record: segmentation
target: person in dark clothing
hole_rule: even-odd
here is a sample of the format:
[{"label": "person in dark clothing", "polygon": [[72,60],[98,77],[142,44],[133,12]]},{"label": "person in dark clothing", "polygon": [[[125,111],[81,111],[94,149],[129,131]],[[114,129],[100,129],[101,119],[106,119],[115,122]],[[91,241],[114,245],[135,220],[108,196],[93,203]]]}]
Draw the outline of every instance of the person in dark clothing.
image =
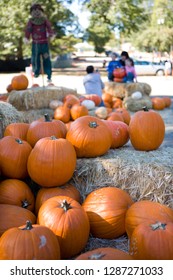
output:
[{"label": "person in dark clothing", "polygon": [[108,74],[108,79],[109,81],[113,81],[114,77],[113,76],[113,72],[115,68],[120,68],[122,66],[120,60],[117,59],[117,56],[114,52],[112,55],[112,59],[109,63],[106,70],[107,70]]}]

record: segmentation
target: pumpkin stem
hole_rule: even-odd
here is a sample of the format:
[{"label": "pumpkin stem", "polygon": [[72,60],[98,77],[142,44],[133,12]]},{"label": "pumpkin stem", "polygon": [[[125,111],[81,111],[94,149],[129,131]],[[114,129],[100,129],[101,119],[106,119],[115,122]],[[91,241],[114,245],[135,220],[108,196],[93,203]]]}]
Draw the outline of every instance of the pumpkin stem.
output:
[{"label": "pumpkin stem", "polygon": [[47,122],[51,122],[51,121],[50,117],[48,113],[45,113],[44,115],[46,123]]},{"label": "pumpkin stem", "polygon": [[21,204],[22,208],[28,208],[29,205],[31,205],[26,199],[22,201],[21,200]]},{"label": "pumpkin stem", "polygon": [[49,137],[52,139],[50,140],[56,140],[57,138],[57,137],[53,135],[54,136]]},{"label": "pumpkin stem", "polygon": [[95,253],[97,254],[92,254],[92,255],[88,257],[88,259],[93,260],[100,260],[101,259],[106,255],[102,253]]},{"label": "pumpkin stem", "polygon": [[27,220],[29,221],[26,221],[26,227],[25,227],[21,230],[31,230],[33,228],[32,225],[31,221]]},{"label": "pumpkin stem", "polygon": [[15,141],[19,144],[23,144],[22,140],[18,138],[16,138]]},{"label": "pumpkin stem", "polygon": [[157,223],[151,225],[151,227],[153,231],[155,230],[162,229],[160,230],[165,230],[166,228],[166,223],[157,222]]},{"label": "pumpkin stem", "polygon": [[69,204],[66,200],[62,200],[64,201],[61,203],[61,208],[63,208],[66,213],[69,209],[72,209],[71,204],[70,206],[70,202]]},{"label": "pumpkin stem", "polygon": [[144,110],[142,111],[149,111],[148,107],[146,106],[145,105],[142,109]]},{"label": "pumpkin stem", "polygon": [[98,125],[94,120],[93,122],[89,122],[89,127],[92,128],[96,128]]}]

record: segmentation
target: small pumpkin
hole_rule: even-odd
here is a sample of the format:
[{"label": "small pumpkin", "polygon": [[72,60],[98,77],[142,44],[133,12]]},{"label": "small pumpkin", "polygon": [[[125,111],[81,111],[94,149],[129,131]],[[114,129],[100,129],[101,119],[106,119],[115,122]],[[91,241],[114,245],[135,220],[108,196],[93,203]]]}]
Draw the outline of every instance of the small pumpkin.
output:
[{"label": "small pumpkin", "polygon": [[95,108],[95,104],[94,101],[90,100],[83,100],[81,103],[81,105],[85,106],[88,110],[94,109]]},{"label": "small pumpkin", "polygon": [[13,136],[21,139],[26,141],[27,139],[27,135],[28,129],[30,125],[29,123],[11,123],[7,125],[4,132],[4,136]]},{"label": "small pumpkin", "polygon": [[59,120],[65,123],[69,122],[71,117],[70,112],[70,108],[66,106],[63,105],[58,107],[54,110],[54,118],[55,120]]},{"label": "small pumpkin", "polygon": [[108,112],[106,107],[102,106],[100,107],[99,107],[95,110],[95,114],[98,118],[102,119],[106,119],[108,115]]},{"label": "small pumpkin", "polygon": [[121,113],[120,115],[118,112],[112,111],[114,112],[109,113],[107,117],[107,120],[115,121],[119,121],[124,122],[124,119]]},{"label": "small pumpkin", "polygon": [[81,117],[84,116],[88,115],[88,110],[86,106],[81,104],[76,104],[72,106],[70,110],[70,113],[72,120],[76,120],[76,119]]},{"label": "small pumpkin", "polygon": [[11,85],[14,90],[23,90],[27,89],[28,85],[29,85],[29,81],[26,75],[22,74],[18,74],[20,75],[15,75],[12,79],[11,81]]},{"label": "small pumpkin", "polygon": [[124,108],[116,108],[115,111],[116,112],[122,115],[123,118],[125,123],[128,125],[129,125],[131,117],[131,116],[128,110]]},{"label": "small pumpkin", "polygon": [[121,67],[122,68],[115,68],[113,72],[114,79],[115,78],[120,78],[120,79],[125,77],[126,75],[126,73],[125,68]]},{"label": "small pumpkin", "polygon": [[165,109],[165,101],[160,97],[154,97],[151,99],[152,103],[152,108],[155,110],[161,110]]},{"label": "small pumpkin", "polygon": [[26,225],[11,228],[4,232],[0,240],[0,259],[3,260],[60,260],[60,249],[58,241],[55,234],[48,228],[44,226],[33,224],[29,221],[26,221]]},{"label": "small pumpkin", "polygon": [[167,108],[171,106],[172,102],[172,99],[170,97],[166,96],[162,97],[162,99],[163,99],[165,103],[165,107]]},{"label": "small pumpkin", "polygon": [[99,95],[95,94],[89,94],[87,95],[86,93],[85,98],[87,98],[89,100],[93,101],[95,104],[95,106],[99,106],[102,100],[102,99]]}]

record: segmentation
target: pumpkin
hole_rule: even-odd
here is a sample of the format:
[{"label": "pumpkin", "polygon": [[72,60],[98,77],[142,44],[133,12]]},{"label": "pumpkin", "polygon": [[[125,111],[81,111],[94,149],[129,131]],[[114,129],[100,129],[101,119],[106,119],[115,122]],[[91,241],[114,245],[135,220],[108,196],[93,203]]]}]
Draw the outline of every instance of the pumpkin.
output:
[{"label": "pumpkin", "polygon": [[163,120],[161,116],[156,112],[152,110],[148,110],[147,108],[144,108],[144,111],[139,111],[134,114],[131,118],[130,122],[129,127],[130,140],[132,145],[136,150],[147,151],[155,150],[159,148],[159,147],[162,143],[164,139],[165,133],[165,125]]},{"label": "pumpkin", "polygon": [[61,254],[61,258],[64,259],[70,258],[80,253],[85,247],[89,238],[90,227],[87,215],[81,205],[75,200],[67,196],[56,196],[49,199],[43,203],[39,210],[38,215],[38,223],[47,227],[52,230],[57,237],[59,242]]},{"label": "pumpkin", "polygon": [[95,94],[87,94],[86,93],[85,98],[94,102],[95,104],[95,106],[99,106],[102,100],[102,99],[99,95]]},{"label": "pumpkin", "polygon": [[117,112],[112,112],[108,114],[107,119],[108,120],[115,121],[119,121],[124,122],[124,118],[123,118],[122,114],[120,114]]},{"label": "pumpkin", "polygon": [[124,108],[116,108],[115,111],[116,112],[122,115],[123,118],[125,123],[128,125],[129,125],[131,117],[131,116],[128,110]]},{"label": "pumpkin", "polygon": [[27,163],[28,157],[32,149],[32,148],[29,143],[13,136],[6,136],[1,139],[0,140],[0,162],[1,170],[3,175],[9,178],[19,179],[23,179],[27,177],[28,176],[27,167]]},{"label": "pumpkin", "polygon": [[129,251],[133,258],[139,260],[173,260],[173,223],[171,222],[166,222],[158,220],[157,222],[153,223],[143,223],[137,226],[134,230],[130,239],[130,246]]},{"label": "pumpkin", "polygon": [[116,77],[112,80],[115,82],[119,83],[123,83],[123,78],[118,78]]},{"label": "pumpkin", "polygon": [[123,106],[123,102],[120,98],[116,98],[114,97],[112,101],[112,108],[116,109],[117,108],[122,108]]},{"label": "pumpkin", "polygon": [[18,227],[14,227],[8,230],[1,236],[0,243],[0,259],[7,260],[60,260],[60,249],[58,241],[55,234],[48,228],[44,226],[33,224],[28,220],[25,225]]},{"label": "pumpkin", "polygon": [[125,77],[126,75],[126,73],[125,68],[115,68],[113,72],[114,79],[115,78],[120,78],[120,79]]},{"label": "pumpkin", "polygon": [[27,77],[25,76],[27,75],[21,74],[17,75],[16,75],[12,78],[11,83],[11,85],[14,90],[23,90],[27,89],[28,85],[29,85],[29,81]]},{"label": "pumpkin", "polygon": [[129,129],[128,125],[121,121],[118,121],[104,120],[105,123],[110,130],[112,135],[112,142],[111,147],[112,149],[119,148],[125,145],[129,140]]},{"label": "pumpkin", "polygon": [[34,194],[32,192],[29,186],[24,182],[20,180],[16,179],[6,179],[1,182],[0,183],[0,204],[10,204],[19,206],[27,209],[31,211],[33,211],[34,210],[35,202]]},{"label": "pumpkin", "polygon": [[38,211],[42,204],[48,199],[54,196],[60,195],[67,196],[68,196],[74,199],[80,203],[81,199],[80,193],[77,189],[76,187],[71,184],[66,184],[66,185],[58,187],[48,188],[40,188],[36,196],[35,211],[36,216],[38,213]]},{"label": "pumpkin", "polygon": [[161,110],[165,109],[165,101],[160,97],[154,97],[151,99],[152,103],[152,108],[155,110]]},{"label": "pumpkin", "polygon": [[55,187],[60,186],[66,183],[70,180],[73,175],[74,171],[76,167],[76,155],[75,150],[71,143],[67,140],[62,138],[57,139],[57,138],[53,136],[51,137],[46,137],[39,140],[34,147],[31,152],[29,156],[27,166],[28,172],[32,180],[41,186],[46,187]]},{"label": "pumpkin", "polygon": [[148,222],[154,223],[161,220],[166,222],[169,221],[173,222],[173,210],[169,207],[165,205],[161,204],[157,202],[146,200],[142,200],[136,202],[132,205],[130,207],[127,211],[126,215],[125,224],[126,231],[129,238],[130,238],[134,229],[140,224],[146,222],[150,221]]},{"label": "pumpkin", "polygon": [[67,107],[63,105],[64,106],[61,106],[57,107],[54,111],[54,118],[55,120],[59,120],[65,123],[69,122],[70,120],[71,115],[70,114],[70,108]]},{"label": "pumpkin", "polygon": [[74,259],[78,260],[133,260],[133,258],[128,253],[123,251],[119,249],[109,247],[105,247],[101,248],[102,247],[88,251],[85,252],[80,254],[79,256]]},{"label": "pumpkin", "polygon": [[35,146],[36,142],[42,138],[47,137],[54,135],[55,137],[64,138],[66,137],[67,130],[65,125],[62,121],[58,120],[51,120],[48,114],[45,114],[44,116],[44,120],[42,121],[37,120],[32,122],[29,127],[28,129],[27,136],[27,142],[33,147]]},{"label": "pumpkin", "polygon": [[13,89],[11,84],[10,84],[6,87],[6,91],[9,93],[13,90],[15,89]]},{"label": "pumpkin", "polygon": [[37,222],[36,221],[36,217],[30,210],[14,205],[4,204],[0,204],[0,211],[1,215],[0,224],[0,236],[7,230],[13,227],[17,227],[22,225],[26,223],[27,220],[29,220],[33,223]]},{"label": "pumpkin", "polygon": [[67,100],[72,99],[78,100],[78,97],[76,95],[72,94],[68,94],[63,98],[63,102],[64,104]]},{"label": "pumpkin", "polygon": [[123,190],[113,186],[103,187],[95,190],[90,193],[85,199],[82,205],[88,216],[90,224],[90,231],[93,236],[99,238],[113,239],[125,234],[125,217],[127,209],[133,204],[133,202],[130,196],[127,192]]},{"label": "pumpkin", "polygon": [[80,102],[80,101],[78,97],[74,96],[69,96],[68,98],[67,96],[64,102],[64,107],[66,107],[70,109],[73,105],[78,104],[79,106]]},{"label": "pumpkin", "polygon": [[168,97],[165,96],[161,98],[163,99],[165,103],[165,107],[167,108],[171,106],[172,102],[172,99],[169,97]]},{"label": "pumpkin", "polygon": [[108,93],[103,93],[102,95],[102,99],[105,104],[105,102],[111,104],[112,104],[112,95]]},{"label": "pumpkin", "polygon": [[101,120],[96,117],[88,116],[84,116],[75,120],[71,125],[67,133],[66,138],[74,147],[76,151],[77,157],[95,157],[100,156],[106,153],[109,149],[111,145],[112,137],[110,132],[106,125],[104,124],[102,120]]},{"label": "pumpkin", "polygon": [[51,100],[49,104],[49,108],[54,110],[58,107],[63,105],[63,102],[58,100]]},{"label": "pumpkin", "polygon": [[27,140],[27,134],[29,126],[29,124],[27,123],[11,123],[7,125],[4,132],[4,136],[13,136],[19,138],[23,140]]},{"label": "pumpkin", "polygon": [[108,112],[106,107],[100,106],[102,107],[97,108],[95,111],[96,118],[97,117],[101,119],[106,119],[108,115]]},{"label": "pumpkin", "polygon": [[70,110],[70,113],[72,120],[75,120],[80,117],[88,115],[88,110],[86,106],[80,104],[76,104],[72,106]]},{"label": "pumpkin", "polygon": [[88,110],[94,109],[95,108],[95,104],[94,101],[90,100],[83,100],[81,103],[81,105],[85,106]]}]

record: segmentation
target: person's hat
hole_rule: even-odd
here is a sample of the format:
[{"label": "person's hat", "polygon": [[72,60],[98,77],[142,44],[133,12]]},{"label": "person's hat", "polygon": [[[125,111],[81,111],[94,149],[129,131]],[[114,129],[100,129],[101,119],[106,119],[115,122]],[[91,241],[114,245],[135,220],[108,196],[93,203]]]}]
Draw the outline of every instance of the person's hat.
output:
[{"label": "person's hat", "polygon": [[34,10],[38,9],[43,12],[44,12],[44,11],[40,4],[33,4],[30,9],[30,13],[31,12]]}]

